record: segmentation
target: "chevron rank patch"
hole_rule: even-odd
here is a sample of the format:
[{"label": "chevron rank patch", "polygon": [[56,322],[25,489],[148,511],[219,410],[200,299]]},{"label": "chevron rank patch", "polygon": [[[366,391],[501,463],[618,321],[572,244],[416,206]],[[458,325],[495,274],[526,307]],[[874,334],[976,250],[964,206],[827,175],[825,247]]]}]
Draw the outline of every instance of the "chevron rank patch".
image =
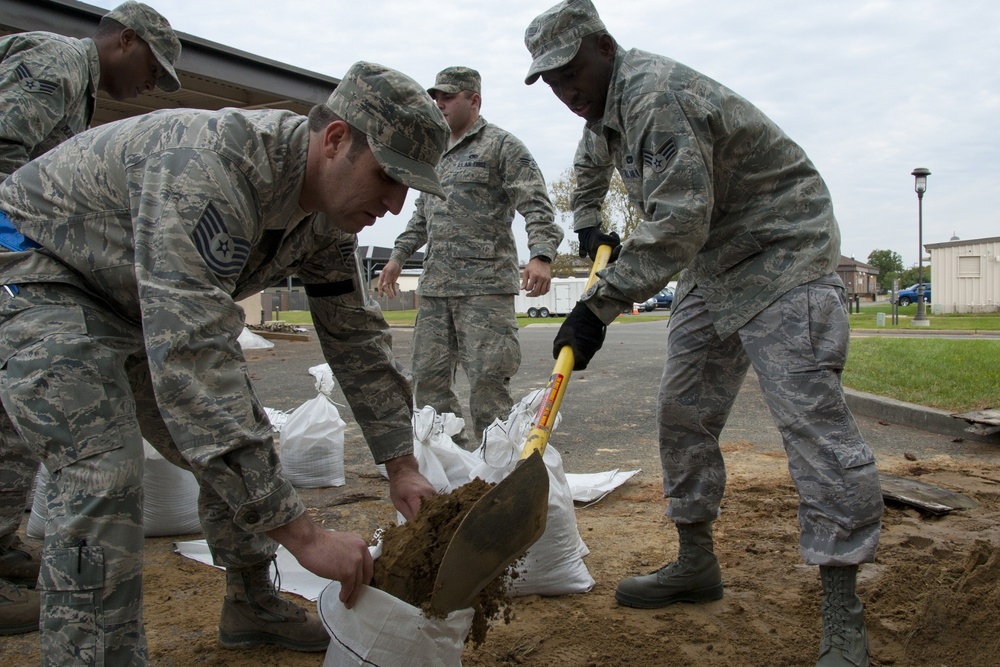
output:
[{"label": "chevron rank patch", "polygon": [[250,253],[250,244],[247,240],[230,235],[221,216],[210,202],[193,231],[192,237],[198,251],[211,271],[220,277],[227,278],[238,276]]},{"label": "chevron rank patch", "polygon": [[21,86],[25,91],[33,93],[38,93],[51,95],[56,92],[58,87],[56,83],[49,81],[37,79],[32,76],[28,68],[22,63],[15,68],[15,72]]},{"label": "chevron rank patch", "polygon": [[526,167],[533,169],[537,169],[537,166],[534,160],[529,156],[521,156],[518,160],[520,164]]},{"label": "chevron rank patch", "polygon": [[643,152],[643,163],[657,173],[663,172],[674,157],[677,152],[675,141],[671,136],[656,152],[645,150]]}]

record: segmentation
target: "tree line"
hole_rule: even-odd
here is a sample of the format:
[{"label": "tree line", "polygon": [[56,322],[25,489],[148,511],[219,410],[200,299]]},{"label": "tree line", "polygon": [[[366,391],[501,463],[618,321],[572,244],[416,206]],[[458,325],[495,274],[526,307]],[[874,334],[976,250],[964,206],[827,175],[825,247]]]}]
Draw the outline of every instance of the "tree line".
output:
[{"label": "tree line", "polygon": [[[607,195],[601,210],[601,229],[606,232],[618,232],[623,242],[632,233],[641,220],[638,210],[630,202],[627,191],[618,173],[614,172]],[[902,289],[918,282],[918,267],[904,269],[902,257],[895,250],[874,250],[868,255],[867,264],[879,269],[878,286],[881,294],[891,290],[893,280],[897,278]],[[573,213],[570,198],[576,186],[576,179],[571,167],[550,185],[550,194],[553,204],[565,227],[571,230]],[[579,244],[571,233],[569,243],[570,253],[559,253],[552,263],[552,274],[556,277],[572,277],[581,263],[589,265],[589,261],[578,258]],[[923,266],[923,282],[930,282],[930,266]]]}]

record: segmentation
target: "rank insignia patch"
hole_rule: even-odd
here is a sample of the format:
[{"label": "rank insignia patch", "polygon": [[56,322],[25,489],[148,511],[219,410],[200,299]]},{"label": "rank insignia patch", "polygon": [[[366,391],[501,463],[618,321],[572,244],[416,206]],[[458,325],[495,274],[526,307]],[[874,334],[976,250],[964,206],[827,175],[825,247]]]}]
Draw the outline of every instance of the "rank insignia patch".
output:
[{"label": "rank insignia patch", "polygon": [[663,172],[676,154],[677,150],[674,138],[671,137],[655,152],[643,150],[643,163],[657,173]]},{"label": "rank insignia patch", "polygon": [[58,88],[57,84],[53,82],[37,79],[33,77],[28,69],[24,64],[20,64],[15,69],[18,80],[22,88],[28,92],[52,95]]},{"label": "rank insignia patch", "polygon": [[209,269],[219,276],[225,278],[235,277],[239,274],[249,255],[250,243],[242,238],[230,236],[222,218],[211,202],[206,208],[194,230],[192,237],[199,253],[205,261]]}]

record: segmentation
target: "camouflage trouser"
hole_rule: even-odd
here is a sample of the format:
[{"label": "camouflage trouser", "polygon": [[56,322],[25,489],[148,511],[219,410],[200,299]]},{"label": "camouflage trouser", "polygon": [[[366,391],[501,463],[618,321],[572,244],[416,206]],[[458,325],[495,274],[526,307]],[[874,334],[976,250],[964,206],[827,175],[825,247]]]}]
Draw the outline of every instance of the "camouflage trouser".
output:
[{"label": "camouflage trouser", "polygon": [[[154,402],[141,332],[80,291],[65,285],[21,285],[17,296],[0,298],[0,397],[6,416],[0,415],[0,427],[12,442],[19,438],[52,473],[46,496],[48,516],[39,584],[42,594],[40,634],[44,665],[134,665],[149,662],[142,622],[142,482],[144,457],[142,434],[170,461],[187,466],[172,443]],[[256,563],[270,556],[275,545],[269,539],[244,533],[232,520],[232,512],[209,485],[200,486],[199,508],[202,524],[218,565],[237,567]]]},{"label": "camouflage trouser", "polygon": [[[26,506],[31,501],[28,497],[38,468],[38,462],[27,448],[18,440],[9,441],[3,435],[3,431],[10,429],[8,424],[6,428],[0,425],[0,500],[0,539],[16,532],[24,515]],[[6,415],[0,415],[0,419],[7,421]]]},{"label": "camouflage trouser", "polygon": [[463,417],[461,402],[453,390],[453,380],[459,364],[464,368],[470,384],[470,407],[474,431],[478,439],[495,418],[507,418],[514,402],[509,389],[510,380],[520,367],[521,355],[513,295],[475,295],[462,297],[421,297],[412,343],[413,351],[412,366],[415,400],[418,409],[426,405],[434,407],[439,413],[450,412]]},{"label": "camouflage trouser", "polygon": [[846,565],[873,561],[879,537],[883,504],[875,460],[845,402],[841,382],[849,341],[849,327],[843,286],[834,275],[790,290],[726,340],[719,339],[704,301],[697,287],[672,309],[668,337],[667,359],[660,387],[658,424],[665,497],[671,498],[666,514],[676,523],[692,523],[717,519],[727,477],[719,445],[719,436],[749,367],[752,363],[788,456],[790,472],[799,495],[800,550],[806,563],[816,565]]}]

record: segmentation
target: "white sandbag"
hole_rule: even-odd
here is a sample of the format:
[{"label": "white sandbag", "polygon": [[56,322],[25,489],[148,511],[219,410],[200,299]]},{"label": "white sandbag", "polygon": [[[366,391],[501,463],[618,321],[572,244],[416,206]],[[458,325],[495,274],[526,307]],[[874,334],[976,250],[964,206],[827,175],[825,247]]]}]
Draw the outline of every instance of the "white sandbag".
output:
[{"label": "white sandbag", "polygon": [[471,629],[474,613],[472,608],[453,611],[445,618],[427,618],[420,609],[375,588],[363,586],[354,606],[350,611],[340,601],[341,583],[333,581],[321,592],[318,604],[319,614],[331,638],[323,665],[329,667],[361,666],[390,667],[409,665],[460,666],[465,639]]},{"label": "white sandbag", "polygon": [[[464,430],[465,421],[452,413],[437,413],[432,406],[425,406],[414,413],[412,420],[414,439],[414,455],[418,462],[420,471],[439,492],[449,492],[471,480],[470,470],[479,464],[478,458],[472,453],[455,444],[453,437]],[[389,478],[384,463],[375,467],[383,477]]]},{"label": "white sandbag", "polygon": [[[149,537],[171,535],[182,535],[201,532],[198,510],[199,484],[192,473],[171,463],[162,457],[151,444],[143,439],[144,455],[143,484],[144,488],[143,515],[144,536]],[[40,466],[36,481],[36,488],[31,511],[26,529],[27,536],[40,539],[44,538],[47,513],[45,489],[49,479],[49,473],[44,466]]]},{"label": "white sandbag", "polygon": [[571,490],[574,501],[593,504],[600,501],[615,489],[623,484],[641,471],[640,469],[626,471],[614,470],[597,473],[566,473],[566,478]]},{"label": "white sandbag", "polygon": [[335,385],[334,375],[329,363],[318,365],[308,369],[309,374],[314,377],[317,391],[329,397]]},{"label": "white sandbag", "polygon": [[198,509],[199,483],[191,471],[179,467],[163,458],[150,443],[144,440],[145,462],[143,477],[144,493],[143,520],[144,534],[148,537],[197,533],[201,531]]},{"label": "white sandbag", "polygon": [[[550,483],[546,525],[544,533],[528,551],[518,566],[518,576],[512,580],[512,594],[517,595],[558,595],[588,592],[596,584],[583,561],[589,550],[580,536],[576,521],[572,492],[567,480],[560,455],[550,441],[543,455]],[[496,422],[487,430],[484,444],[476,452],[483,461],[471,474],[490,482],[500,483],[516,466],[524,443],[530,430],[534,414],[543,397],[542,392],[538,391],[527,396],[514,407],[509,418],[504,422]],[[559,425],[558,415],[553,430]]]},{"label": "white sandbag", "polygon": [[274,343],[244,327],[238,338],[238,342],[243,350],[256,349],[270,349],[274,347]]},{"label": "white sandbag", "polygon": [[284,474],[293,486],[301,488],[312,488],[341,486],[346,483],[344,468],[344,433],[346,425],[337,408],[328,397],[321,393],[294,410],[288,417],[280,432],[280,457]]},{"label": "white sandbag", "polygon": [[449,492],[463,485],[472,479],[471,471],[480,464],[478,457],[455,443],[453,437],[464,429],[464,420],[451,413],[438,414],[432,406],[426,406],[413,416],[414,434],[414,454],[421,472],[439,492]]},{"label": "white sandbag", "polygon": [[264,407],[265,412],[274,431],[280,433],[289,416],[289,413],[274,408]]}]

